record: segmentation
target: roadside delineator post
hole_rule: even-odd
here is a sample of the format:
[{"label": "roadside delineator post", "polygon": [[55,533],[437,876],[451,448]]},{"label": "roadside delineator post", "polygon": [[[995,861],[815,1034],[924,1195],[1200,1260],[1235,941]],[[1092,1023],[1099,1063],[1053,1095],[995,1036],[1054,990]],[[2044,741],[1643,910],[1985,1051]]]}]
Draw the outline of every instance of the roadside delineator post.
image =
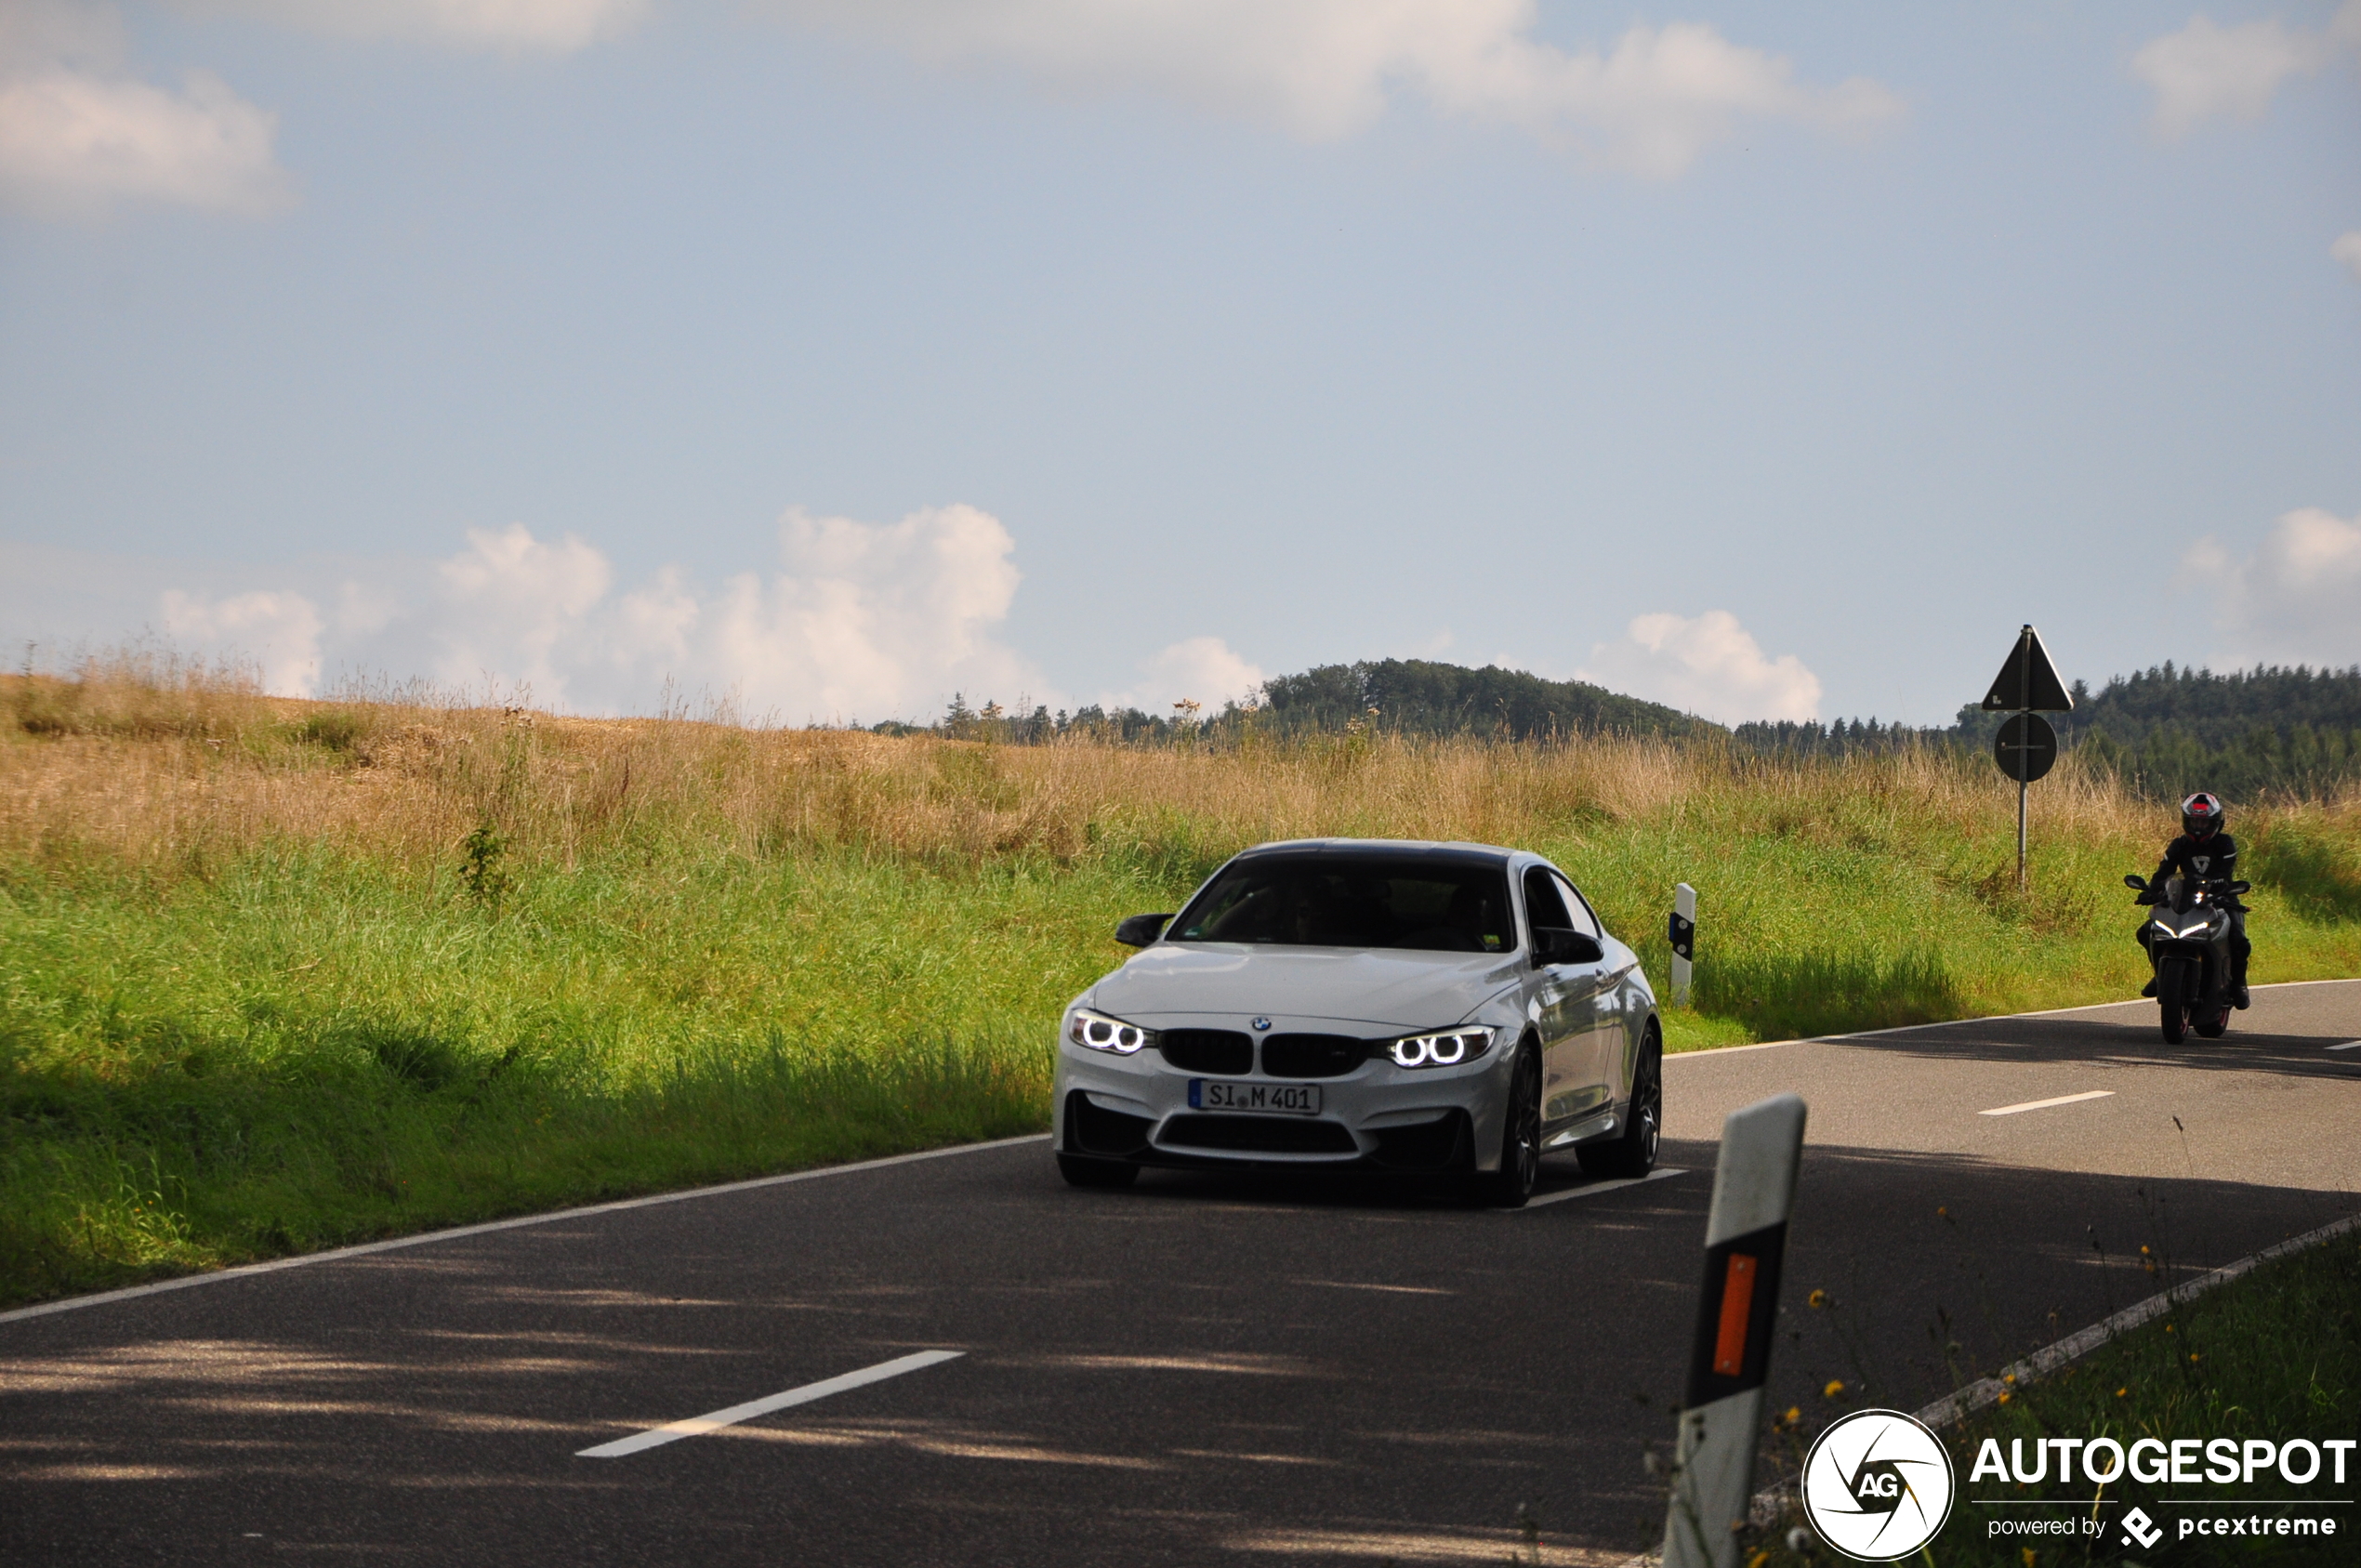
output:
[{"label": "roadside delineator post", "polygon": [[1695,927],[1696,895],[1694,887],[1684,882],[1676,885],[1674,909],[1669,920],[1668,933],[1673,955],[1669,968],[1673,1006],[1683,1008],[1688,1007],[1692,981]]},{"label": "roadside delineator post", "polygon": [[1789,1092],[1741,1108],[1725,1118],[1707,1233],[1705,1279],[1682,1413],[1663,1558],[1664,1568],[1735,1568],[1738,1533],[1748,1520],[1786,1236],[1795,1192],[1807,1109],[1802,1099]]}]

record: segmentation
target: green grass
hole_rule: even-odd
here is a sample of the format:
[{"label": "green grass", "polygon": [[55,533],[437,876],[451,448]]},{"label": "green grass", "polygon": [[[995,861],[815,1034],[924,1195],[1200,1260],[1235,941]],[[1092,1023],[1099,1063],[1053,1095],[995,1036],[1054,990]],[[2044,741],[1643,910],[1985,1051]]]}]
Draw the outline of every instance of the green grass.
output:
[{"label": "green grass", "polygon": [[[1702,894],[1695,1005],[1665,1015],[1674,1050],[2125,997],[2144,975],[2120,874],[2147,865],[2170,819],[2064,767],[2038,801],[2032,895],[2014,889],[2011,796],[1990,772],[1927,755],[1784,766],[1628,741],[1514,746],[1311,741],[1180,753],[1096,745],[1014,748],[650,721],[600,724],[390,704],[275,705],[215,685],[19,683],[17,725],[0,728],[0,1302],[26,1300],[437,1225],[1044,1127],[1058,1008],[1125,955],[1110,937],[1121,915],[1175,907],[1203,876],[1246,843],[1315,833],[1488,839],[1536,848],[1567,868],[1662,983],[1671,884],[1688,879]],[[2351,807],[2286,808],[2257,825],[2256,981],[2361,973]]]},{"label": "green grass", "polygon": [[[1925,1559],[1945,1568],[2043,1568],[2085,1563],[2348,1563],[2361,1560],[2361,1513],[2350,1508],[2305,1509],[2339,1517],[2339,1534],[2331,1538],[2178,1536],[2177,1527],[2151,1550],[2121,1545],[2120,1509],[2110,1509],[2108,1531],[2094,1537],[1995,1538],[1987,1527],[1994,1518],[2059,1517],[2062,1510],[1987,1506],[1976,1498],[2090,1500],[2095,1490],[2077,1471],[2074,1487],[2058,1485],[2054,1464],[2043,1483],[1969,1480],[1974,1458],[1985,1439],[1997,1439],[2001,1453],[2049,1437],[2112,1438],[2128,1448],[2138,1439],[2354,1439],[2361,1408],[2361,1232],[2349,1232],[2328,1244],[2266,1264],[2144,1324],[2046,1378],[2028,1384],[1944,1433],[1959,1469],[1959,1502]],[[2268,1471],[2249,1484],[2157,1485],[2125,1478],[2104,1494],[2168,1522],[2194,1512],[2167,1499],[2197,1496],[2225,1504],[2254,1504],[2288,1496],[2351,1498],[2361,1482],[2361,1453],[2354,1453],[2341,1487],[2326,1463],[2315,1484],[2295,1488]],[[1767,1568],[1839,1561],[1822,1548],[1809,1558],[1787,1548],[1785,1536],[1802,1518],[1798,1511],[1748,1545],[1747,1559]]]},{"label": "green grass", "polygon": [[22,1299],[493,1215],[1037,1129],[1046,1123],[1051,1012],[1120,954],[1104,934],[1137,896],[1122,875],[1035,876],[1018,867],[941,874],[841,854],[753,867],[715,863],[635,878],[617,866],[524,878],[497,916],[364,863],[295,851],[254,856],[203,883],[0,881],[0,1298]]}]

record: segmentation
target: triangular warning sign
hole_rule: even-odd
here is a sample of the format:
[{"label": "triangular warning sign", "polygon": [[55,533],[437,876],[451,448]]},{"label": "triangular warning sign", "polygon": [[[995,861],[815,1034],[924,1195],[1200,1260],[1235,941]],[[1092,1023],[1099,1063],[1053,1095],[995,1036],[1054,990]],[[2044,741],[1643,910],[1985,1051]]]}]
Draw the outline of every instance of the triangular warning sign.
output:
[{"label": "triangular warning sign", "polygon": [[2025,625],[2017,644],[1980,705],[1986,710],[2072,711],[2073,703],[2033,626]]}]

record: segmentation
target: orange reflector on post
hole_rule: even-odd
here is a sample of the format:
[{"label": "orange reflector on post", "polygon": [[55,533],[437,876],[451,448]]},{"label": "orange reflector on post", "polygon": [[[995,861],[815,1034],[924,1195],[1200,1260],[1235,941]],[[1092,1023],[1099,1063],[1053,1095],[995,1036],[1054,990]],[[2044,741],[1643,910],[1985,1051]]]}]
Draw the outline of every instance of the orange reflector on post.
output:
[{"label": "orange reflector on post", "polygon": [[1719,1376],[1736,1377],[1743,1372],[1752,1294],[1759,1261],[1752,1256],[1733,1253],[1728,1259],[1712,1370]]}]

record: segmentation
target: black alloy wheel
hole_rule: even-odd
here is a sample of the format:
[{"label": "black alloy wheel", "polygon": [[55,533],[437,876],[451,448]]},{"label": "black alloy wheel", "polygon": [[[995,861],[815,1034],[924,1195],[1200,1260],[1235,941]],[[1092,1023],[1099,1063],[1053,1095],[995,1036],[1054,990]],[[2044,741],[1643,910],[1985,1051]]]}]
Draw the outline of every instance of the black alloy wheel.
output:
[{"label": "black alloy wheel", "polygon": [[2190,1009],[2187,995],[2189,964],[2174,958],[2159,966],[2158,995],[2162,1037],[2167,1044],[2179,1045],[2186,1038]]},{"label": "black alloy wheel", "polygon": [[1497,1172],[1482,1173],[1475,1179],[1473,1192],[1478,1202],[1490,1207],[1523,1208],[1537,1185],[1541,1143],[1541,1071],[1538,1054],[1529,1048],[1522,1049],[1514,1068],[1505,1115],[1500,1166]]},{"label": "black alloy wheel", "polygon": [[1647,1176],[1655,1167],[1660,1152],[1662,1112],[1661,1047],[1652,1024],[1635,1069],[1630,1101],[1623,1132],[1616,1139],[1577,1146],[1576,1154],[1585,1173],[1593,1177],[1635,1178]]},{"label": "black alloy wheel", "polygon": [[1092,1159],[1061,1153],[1056,1156],[1060,1171],[1069,1184],[1078,1188],[1118,1189],[1131,1186],[1139,1174],[1139,1166],[1127,1161]]}]

